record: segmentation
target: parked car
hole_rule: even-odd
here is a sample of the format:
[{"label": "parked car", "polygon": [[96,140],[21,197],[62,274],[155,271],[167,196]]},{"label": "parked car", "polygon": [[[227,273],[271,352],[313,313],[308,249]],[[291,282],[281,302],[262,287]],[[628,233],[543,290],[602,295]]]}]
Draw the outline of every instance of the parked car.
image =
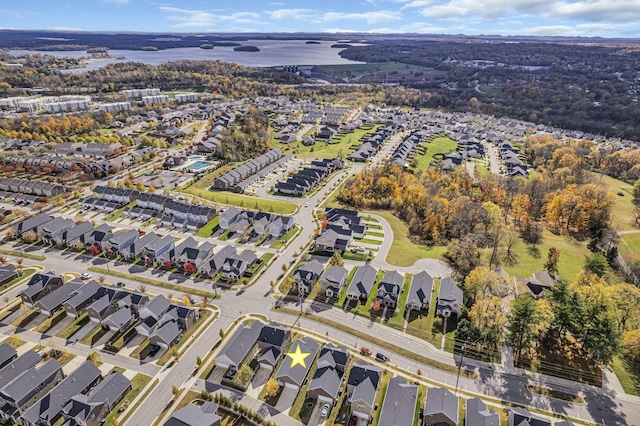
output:
[{"label": "parked car", "polygon": [[156,345],[154,345],[149,352],[148,356],[151,357],[153,356],[159,351],[160,347]]},{"label": "parked car", "polygon": [[349,423],[349,426],[356,426],[357,424],[357,418],[356,416],[352,416]]},{"label": "parked car", "polygon": [[116,286],[121,288],[125,287],[125,283],[122,282],[118,282],[117,281]]},{"label": "parked car", "polygon": [[81,275],[81,279],[86,280],[88,280],[92,278],[92,275],[91,275],[87,273],[82,273]]},{"label": "parked car", "polygon": [[369,348],[365,347],[361,347],[360,352],[363,356],[364,355],[368,356],[372,354],[372,352]]},{"label": "parked car", "polygon": [[381,353],[376,353],[375,357],[378,361],[386,363],[387,361],[388,363],[388,357],[385,355]]},{"label": "parked car", "polygon": [[321,415],[321,417],[327,417],[330,411],[330,405],[328,404],[324,404],[322,408]]}]

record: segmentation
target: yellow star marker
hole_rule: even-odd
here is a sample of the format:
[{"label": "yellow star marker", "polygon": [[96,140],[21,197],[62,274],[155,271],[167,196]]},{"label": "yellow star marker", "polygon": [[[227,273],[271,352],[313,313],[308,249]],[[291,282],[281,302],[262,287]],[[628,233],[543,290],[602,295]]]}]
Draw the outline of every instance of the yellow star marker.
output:
[{"label": "yellow star marker", "polygon": [[291,368],[295,367],[296,365],[300,365],[304,368],[306,368],[305,359],[307,357],[311,354],[302,352],[299,345],[297,345],[295,352],[290,352],[285,354],[290,357],[292,361],[291,364]]}]

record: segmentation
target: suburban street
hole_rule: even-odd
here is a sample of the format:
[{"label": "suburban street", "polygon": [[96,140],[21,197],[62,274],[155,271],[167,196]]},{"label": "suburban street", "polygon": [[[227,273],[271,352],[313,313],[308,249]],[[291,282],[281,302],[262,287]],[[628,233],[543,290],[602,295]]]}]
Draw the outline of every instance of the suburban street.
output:
[{"label": "suburban street", "polygon": [[[318,322],[272,309],[276,302],[278,294],[273,295],[272,284],[278,282],[282,273],[296,263],[305,245],[313,239],[316,226],[312,211],[323,203],[337,185],[349,176],[371,165],[354,162],[348,170],[336,173],[325,186],[310,197],[299,200],[300,207],[293,216],[302,229],[293,242],[278,252],[272,264],[251,286],[239,290],[221,291],[221,298],[212,302],[221,311],[216,319],[181,355],[178,362],[171,367],[160,367],[124,356],[100,353],[104,361],[150,375],[161,380],[150,398],[146,399],[126,422],[126,425],[148,426],[151,419],[157,417],[172,399],[172,386],[201,389],[205,385],[194,377],[197,357],[205,358],[220,338],[219,331],[228,329],[238,317],[254,313],[346,345],[356,350],[364,343],[373,350],[388,353],[394,368],[414,374],[418,371],[432,383],[439,383],[454,387],[458,379],[455,374],[428,366],[358,339],[347,333]],[[546,376],[536,376],[508,366],[495,365],[464,358],[462,367],[478,371],[478,379],[459,378],[458,389],[468,395],[481,395],[606,425],[628,424],[640,418],[640,398],[619,393],[612,387],[597,388]],[[395,346],[453,366],[458,364],[452,353],[441,351],[425,341],[386,326],[327,305],[305,302],[302,306],[285,302],[288,307],[305,311],[358,330],[371,337],[381,339]],[[91,266],[107,267],[107,260],[73,252],[35,246],[27,247],[4,244],[4,248],[47,256],[45,260],[39,261],[24,259],[24,266],[39,265],[46,271],[83,273]],[[435,277],[448,276],[451,271],[444,262],[434,259],[423,259],[408,267],[397,267],[387,263],[386,258],[393,241],[391,225],[381,217],[374,216],[382,226],[385,238],[371,263],[375,268],[410,273],[425,271]],[[107,269],[181,285],[187,293],[190,289],[211,290],[211,281],[196,282],[178,274],[171,278],[161,270],[154,270],[122,262],[109,261]],[[575,404],[530,393],[526,388],[526,384],[534,384],[584,396],[587,404]],[[28,341],[39,342],[43,337],[35,332],[3,326],[0,330],[5,336],[15,332]],[[57,344],[80,356],[85,356],[92,350],[87,346],[55,338]],[[374,159],[374,164],[386,158],[403,136],[399,134],[392,137]],[[167,295],[176,292],[147,285],[147,293]],[[266,184],[257,195],[291,202],[292,198],[266,194]],[[117,278],[135,290],[141,284],[135,281]],[[4,294],[11,299],[21,290],[19,286]],[[107,276],[107,283],[115,282],[116,278]]]}]

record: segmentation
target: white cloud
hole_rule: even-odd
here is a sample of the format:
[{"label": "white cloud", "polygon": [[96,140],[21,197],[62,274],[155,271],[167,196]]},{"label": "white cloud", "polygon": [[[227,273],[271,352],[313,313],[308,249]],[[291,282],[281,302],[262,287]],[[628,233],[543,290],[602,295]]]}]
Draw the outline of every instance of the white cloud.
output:
[{"label": "white cloud", "polygon": [[403,19],[400,13],[396,11],[369,11],[371,12],[355,13],[331,12],[327,12],[322,15],[321,20],[326,21],[353,20],[358,20],[365,21],[368,23],[373,23],[398,20]]},{"label": "white cloud", "polygon": [[278,9],[271,11],[264,11],[272,19],[282,20],[283,19],[306,20],[310,19],[316,15],[319,12],[313,9],[297,8],[293,8],[291,9]]},{"label": "white cloud", "polygon": [[[207,11],[184,9],[166,6],[162,6],[158,9],[168,14],[167,19],[176,22],[175,27],[186,27],[209,28],[215,28],[219,23],[236,24],[265,24],[260,20],[261,14],[253,12],[237,12],[232,14],[226,15]],[[234,28],[224,28],[231,31]]]}]

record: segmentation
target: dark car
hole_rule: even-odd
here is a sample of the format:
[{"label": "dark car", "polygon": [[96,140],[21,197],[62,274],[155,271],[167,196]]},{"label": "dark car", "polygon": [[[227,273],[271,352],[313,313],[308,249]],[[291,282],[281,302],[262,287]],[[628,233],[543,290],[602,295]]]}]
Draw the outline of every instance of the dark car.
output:
[{"label": "dark car", "polygon": [[148,356],[151,357],[153,356],[159,351],[160,347],[156,345],[154,345],[151,349]]},{"label": "dark car", "polygon": [[123,282],[117,282],[116,285],[118,287],[125,287],[125,283]]},{"label": "dark car", "polygon": [[386,363],[387,361],[388,363],[388,357],[385,355],[381,353],[376,353],[375,357],[378,361]]},{"label": "dark car", "polygon": [[352,416],[349,423],[349,426],[356,426],[357,424],[357,418],[356,416]]}]

